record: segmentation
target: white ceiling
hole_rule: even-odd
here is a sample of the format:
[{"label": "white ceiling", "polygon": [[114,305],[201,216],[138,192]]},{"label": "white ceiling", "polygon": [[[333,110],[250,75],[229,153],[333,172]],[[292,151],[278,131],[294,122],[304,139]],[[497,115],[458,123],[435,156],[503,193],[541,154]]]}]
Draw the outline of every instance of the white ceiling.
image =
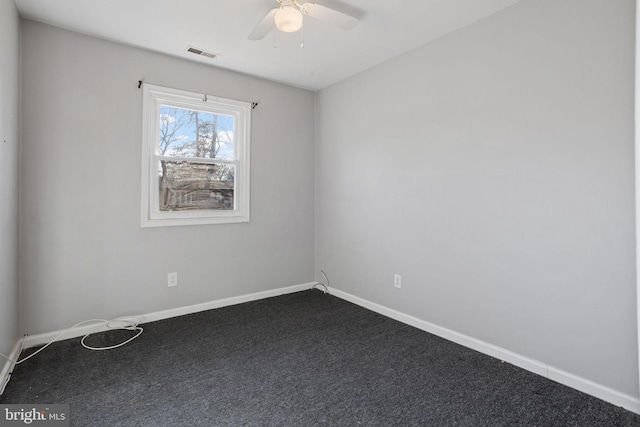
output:
[{"label": "white ceiling", "polygon": [[[273,47],[273,33],[259,41],[249,41],[247,36],[268,11],[277,6],[276,0],[14,0],[22,17],[69,29],[75,31],[196,61],[312,90],[318,90],[499,11],[522,0],[317,0],[313,2],[356,16],[360,21],[353,30],[346,32],[325,23],[306,17],[304,25],[304,48],[300,49],[301,33],[286,34],[278,32],[276,36],[277,48]],[[219,54],[215,59],[204,58],[185,51],[188,45]]]}]

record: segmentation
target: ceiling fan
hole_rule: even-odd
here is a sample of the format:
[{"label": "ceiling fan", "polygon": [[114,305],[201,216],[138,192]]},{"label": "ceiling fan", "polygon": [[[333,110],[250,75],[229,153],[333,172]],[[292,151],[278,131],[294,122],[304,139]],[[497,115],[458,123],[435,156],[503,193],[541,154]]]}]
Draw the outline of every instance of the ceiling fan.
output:
[{"label": "ceiling fan", "polygon": [[291,33],[301,29],[303,22],[303,16],[306,15],[316,19],[333,25],[346,31],[351,29],[357,24],[358,20],[354,17],[338,11],[318,4],[310,3],[299,3],[298,0],[276,0],[279,6],[269,11],[265,17],[261,20],[250,34],[248,38],[251,40],[262,40],[274,27],[280,31]]}]

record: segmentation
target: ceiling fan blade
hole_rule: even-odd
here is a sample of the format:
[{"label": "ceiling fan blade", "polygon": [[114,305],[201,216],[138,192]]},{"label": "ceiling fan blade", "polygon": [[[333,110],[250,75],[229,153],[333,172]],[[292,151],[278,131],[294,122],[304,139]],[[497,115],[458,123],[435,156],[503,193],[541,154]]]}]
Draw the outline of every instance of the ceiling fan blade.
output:
[{"label": "ceiling fan blade", "polygon": [[280,9],[274,8],[261,20],[249,35],[248,38],[251,40],[260,40],[264,38],[275,26],[275,13]]},{"label": "ceiling fan blade", "polygon": [[358,21],[357,18],[324,6],[312,3],[305,3],[300,6],[301,12],[316,19],[333,25],[346,31],[350,30],[355,27]]}]

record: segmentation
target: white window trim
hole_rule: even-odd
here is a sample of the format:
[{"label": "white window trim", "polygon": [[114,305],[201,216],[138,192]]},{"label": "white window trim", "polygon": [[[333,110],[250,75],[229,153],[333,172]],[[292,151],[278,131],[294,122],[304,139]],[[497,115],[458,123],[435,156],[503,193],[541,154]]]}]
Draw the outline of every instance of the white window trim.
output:
[{"label": "white window trim", "polygon": [[[143,91],[142,168],[141,227],[154,227],[211,224],[240,223],[250,221],[250,134],[252,104],[247,102],[200,94],[191,92],[144,83]],[[235,196],[234,210],[212,210],[160,212],[158,208],[159,186],[157,177],[156,158],[159,154],[157,145],[159,129],[158,125],[161,104],[190,109],[196,109],[235,116],[236,120],[234,130],[234,161],[216,160],[216,163],[233,163],[236,167],[235,174],[234,198]]]}]

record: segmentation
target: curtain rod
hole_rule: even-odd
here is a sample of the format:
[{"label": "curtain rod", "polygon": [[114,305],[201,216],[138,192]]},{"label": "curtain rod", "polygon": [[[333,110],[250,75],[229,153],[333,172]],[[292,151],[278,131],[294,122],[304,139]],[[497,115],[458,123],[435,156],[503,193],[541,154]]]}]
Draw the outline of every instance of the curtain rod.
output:
[{"label": "curtain rod", "polygon": [[[242,101],[245,102],[250,102],[252,107],[252,110],[256,108],[259,104],[259,102],[255,101]],[[140,89],[142,84],[143,84],[143,80],[138,80],[138,89]],[[203,94],[203,101],[206,102],[207,100],[207,95],[205,94]]]}]

